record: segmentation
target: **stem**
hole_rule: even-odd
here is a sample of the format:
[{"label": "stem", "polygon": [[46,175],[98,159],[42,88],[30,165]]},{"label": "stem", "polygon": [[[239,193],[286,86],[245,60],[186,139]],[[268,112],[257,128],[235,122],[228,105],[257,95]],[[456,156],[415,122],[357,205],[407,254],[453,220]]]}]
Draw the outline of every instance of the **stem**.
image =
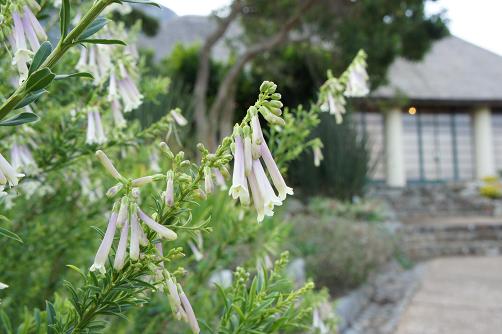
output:
[{"label": "stem", "polygon": [[[70,32],[66,37],[60,39],[56,47],[42,64],[39,69],[47,68],[51,69],[71,47],[75,45],[75,42],[79,36],[99,15],[105,8],[113,2],[113,0],[98,0]],[[0,121],[6,117],[26,96],[29,93],[25,91],[27,79],[25,80],[5,102],[0,107]]]}]

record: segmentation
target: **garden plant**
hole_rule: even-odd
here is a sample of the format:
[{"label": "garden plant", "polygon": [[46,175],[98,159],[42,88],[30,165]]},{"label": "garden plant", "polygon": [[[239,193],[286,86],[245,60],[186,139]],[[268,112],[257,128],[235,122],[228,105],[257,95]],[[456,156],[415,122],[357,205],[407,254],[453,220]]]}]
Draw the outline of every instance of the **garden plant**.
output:
[{"label": "garden plant", "polygon": [[283,232],[275,223],[281,216],[273,213],[293,192],[284,179],[288,165],[306,150],[313,150],[315,160],[301,162],[319,165],[323,159],[322,142],[311,135],[323,111],[333,114],[338,123],[342,122],[347,98],[368,94],[365,53],[361,50],[339,78],[329,72],[316,101],[307,108],[284,109],[277,84],[264,81],[257,90],[257,100],[230,132],[212,152],[201,142],[195,152],[181,145],[180,134],[188,123],[180,109],[170,110],[158,121],[145,128],[130,114],[145,102],[153,103],[169,89],[170,80],[144,71],[144,59],[134,45],[140,27],[136,25],[128,29],[121,23],[109,19],[129,10],[131,3],[148,6],[156,4],[140,0],[53,1],[17,0],[0,3],[0,77],[0,282],[0,329],[6,333],[162,333],[200,332],[215,333],[334,332],[334,320],[322,310],[327,296],[314,290],[311,281],[296,288],[286,274],[288,254],[281,251],[279,241]]}]

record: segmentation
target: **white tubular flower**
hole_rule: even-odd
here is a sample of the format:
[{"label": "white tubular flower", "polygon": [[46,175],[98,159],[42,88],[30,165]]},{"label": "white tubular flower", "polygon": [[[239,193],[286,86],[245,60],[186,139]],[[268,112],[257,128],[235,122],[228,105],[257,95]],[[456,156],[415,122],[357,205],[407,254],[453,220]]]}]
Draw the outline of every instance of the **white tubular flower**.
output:
[{"label": "white tubular flower", "polygon": [[14,43],[13,48],[16,52],[17,51],[25,49],[26,51],[27,47],[25,36],[24,27],[20,14],[16,11],[15,10],[12,14],[13,24],[14,24],[13,29],[13,37]]},{"label": "white tubular flower", "polygon": [[194,312],[192,307],[188,299],[180,285],[178,284],[179,293],[182,305],[187,317],[187,321],[193,333],[197,334],[200,333],[200,329]]},{"label": "white tubular flower", "polygon": [[166,281],[166,286],[167,284],[169,294],[168,295],[168,299],[171,306],[172,312],[174,313],[176,320],[180,320],[187,317],[186,316],[185,311],[184,311],[182,306],[181,299],[178,292],[177,286],[172,277],[169,275],[168,279]]},{"label": "white tubular flower", "polygon": [[282,200],[286,199],[287,194],[292,195],[294,194],[293,189],[287,186],[281,174],[265,141],[263,141],[261,145],[261,151],[263,160],[272,179],[273,183],[279,194],[279,198]]},{"label": "white tubular flower", "polygon": [[201,261],[204,257],[203,253],[200,250],[195,244],[195,243],[190,240],[189,242],[188,240],[188,244],[193,254],[196,261]]},{"label": "white tubular flower", "polygon": [[27,63],[31,62],[32,54],[32,52],[28,50],[18,50],[15,54],[12,63],[13,65],[17,65],[19,76],[19,83],[21,83],[27,79],[29,70],[27,64]]},{"label": "white tubular flower", "polygon": [[86,143],[91,145],[97,142],[96,129],[96,125],[94,117],[94,112],[90,110],[87,113],[87,126],[86,139]]},{"label": "white tubular flower", "polygon": [[110,70],[111,66],[110,56],[107,51],[107,49],[99,45],[92,45],[81,50],[80,58],[76,66],[77,69],[81,71],[87,71],[93,74],[94,79],[93,84],[98,85],[105,81]]},{"label": "white tubular flower", "polygon": [[[22,18],[22,22],[25,35],[31,48],[31,50],[36,51],[40,47],[40,43],[38,39],[34,29],[28,16],[27,17],[26,13]],[[25,9],[25,14],[26,10],[30,11],[29,10],[26,6]]]},{"label": "white tubular flower", "polygon": [[13,166],[0,154],[0,184],[3,185],[9,183],[10,186],[17,186],[18,184],[18,178],[24,176],[23,174],[18,174]]},{"label": "white tubular flower", "polygon": [[180,126],[184,126],[188,124],[188,121],[179,113],[179,109],[172,109],[170,113],[173,118],[178,125]]},{"label": "white tubular flower", "polygon": [[265,209],[265,213],[269,212],[273,212],[274,206],[279,206],[283,204],[280,198],[276,196],[271,184],[267,177],[263,168],[259,160],[253,160],[253,172],[255,177],[262,196]]},{"label": "white tubular flower", "polygon": [[8,285],[1,282],[0,283],[0,290],[10,287]]},{"label": "white tubular flower", "polygon": [[117,101],[117,99],[119,96],[117,92],[117,80],[116,75],[114,70],[112,70],[110,74],[109,84],[108,91],[108,101]]},{"label": "white tubular flower", "polygon": [[11,149],[10,153],[12,165],[15,170],[20,170],[25,171],[31,168],[36,168],[37,166],[32,154],[27,145],[14,143]]},{"label": "white tubular flower", "polygon": [[127,220],[122,228],[120,236],[119,244],[116,251],[114,262],[114,269],[118,271],[122,270],[125,264],[125,262],[127,247],[129,224]]},{"label": "white tubular flower", "polygon": [[158,233],[159,235],[160,236],[168,240],[176,240],[177,238],[177,234],[173,231],[165,226],[162,225],[158,223],[146,214],[140,209],[138,207],[138,211],[140,219],[149,227],[154,231]]},{"label": "white tubular flower", "polygon": [[149,243],[149,241],[141,225],[138,220],[139,234],[139,241],[140,245],[144,247],[148,245]]},{"label": "white tubular flower", "polygon": [[139,229],[140,229],[136,212],[133,212],[130,219],[131,225],[130,249],[130,256],[131,260],[136,261],[139,259],[139,254],[140,250],[139,247],[140,237],[140,233]]},{"label": "white tubular flower", "polygon": [[117,88],[118,94],[122,100],[124,107],[124,111],[127,112],[131,111],[137,108],[142,104],[143,96],[139,91],[136,86],[126,69],[123,63],[120,63],[119,66],[121,78],[117,83]]},{"label": "white tubular flower", "polygon": [[12,64],[17,66],[20,78],[19,77],[20,82],[24,81],[28,76],[28,68],[27,63],[31,62],[31,57],[33,56],[33,52],[28,49],[26,43],[24,27],[22,20],[18,12],[14,12],[12,15],[14,24],[13,31],[13,44],[14,56]]},{"label": "white tubular flower", "polygon": [[250,173],[252,168],[253,159],[251,138],[247,135],[244,139],[244,156],[245,174],[247,177]]},{"label": "white tubular flower", "polygon": [[351,97],[361,97],[366,96],[369,92],[368,75],[366,71],[365,64],[364,60],[360,60],[353,64],[349,70],[348,77],[347,86],[345,91],[345,95]]},{"label": "white tubular flower", "polygon": [[313,149],[314,159],[314,165],[317,167],[319,167],[321,162],[324,158],[321,147],[317,146],[316,145]]},{"label": "white tubular flower", "polygon": [[211,170],[209,167],[205,167],[204,170],[204,178],[205,190],[206,194],[212,193],[214,190],[214,185],[212,177]]},{"label": "white tubular flower", "polygon": [[45,31],[41,25],[38,20],[28,6],[24,6],[24,14],[26,18],[27,16],[27,20],[31,26],[37,37],[40,41],[45,41],[48,39],[47,35]]},{"label": "white tubular flower", "polygon": [[174,186],[173,182],[174,175],[173,171],[168,171],[167,173],[166,190],[164,194],[164,197],[166,205],[170,207],[174,204]]},{"label": "white tubular flower", "polygon": [[255,176],[253,170],[252,170],[248,178],[254,206],[257,213],[257,222],[260,223],[264,220],[265,214],[265,207],[263,198],[260,192],[260,190]]},{"label": "white tubular flower", "polygon": [[231,270],[225,269],[223,270],[217,271],[212,273],[208,281],[209,286],[212,287],[216,285],[220,286],[225,289],[230,287],[232,285],[233,279],[233,274]]},{"label": "white tubular flower", "polygon": [[129,205],[128,198],[125,196],[123,196],[120,203],[120,209],[119,207],[118,215],[116,223],[118,227],[123,227],[126,222],[127,222],[128,218],[128,203]]},{"label": "white tubular flower", "polygon": [[111,64],[109,52],[106,51],[110,49],[108,47],[101,45],[94,45],[95,52],[96,70],[96,75],[94,83],[97,85],[105,81],[110,70],[112,64]]},{"label": "white tubular flower", "polygon": [[232,185],[229,191],[229,195],[230,195],[235,199],[239,198],[241,203],[245,205],[249,204],[250,201],[248,188],[246,179],[245,175],[244,156],[244,149],[241,137],[237,134],[235,138],[234,168],[233,171]]},{"label": "white tubular flower", "polygon": [[341,124],[343,122],[343,118],[342,115],[346,113],[345,104],[345,100],[343,96],[341,95],[337,95],[337,98],[334,98],[332,94],[328,94],[328,102],[330,113],[335,115],[336,121],[337,124]]},{"label": "white tubular flower", "polygon": [[112,100],[110,104],[112,113],[112,116],[115,124],[118,129],[123,128],[125,127],[127,123],[122,113],[119,101],[117,100]]},{"label": "white tubular flower", "polygon": [[99,150],[96,152],[96,156],[99,160],[103,166],[110,174],[112,176],[117,180],[119,181],[123,179],[121,175],[114,166],[112,162],[106,155],[103,151]]},{"label": "white tubular flower", "polygon": [[94,271],[97,270],[104,274],[106,271],[105,266],[113,241],[116,229],[116,225],[117,217],[118,213],[117,212],[118,203],[115,203],[110,216],[107,228],[105,234],[96,254],[93,265],[90,267],[90,271]]},{"label": "white tubular flower", "polygon": [[227,184],[221,172],[218,168],[213,168],[213,173],[215,177],[216,184],[218,185],[221,190],[226,190],[227,188]]},{"label": "white tubular flower", "polygon": [[104,144],[107,140],[107,138],[104,132],[104,130],[99,111],[96,108],[94,111],[95,131],[96,134],[95,139],[95,143],[100,144]]},{"label": "white tubular flower", "polygon": [[256,114],[251,117],[251,121],[252,137],[252,155],[253,159],[258,159],[261,157],[261,153],[260,146],[264,139],[259,119],[259,116]]}]

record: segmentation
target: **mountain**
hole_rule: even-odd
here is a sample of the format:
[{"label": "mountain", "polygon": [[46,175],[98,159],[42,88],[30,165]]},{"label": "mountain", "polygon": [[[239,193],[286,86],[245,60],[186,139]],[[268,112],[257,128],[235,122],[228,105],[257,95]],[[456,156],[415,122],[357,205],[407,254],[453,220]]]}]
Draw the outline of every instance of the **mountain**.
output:
[{"label": "mountain", "polygon": [[[160,25],[157,35],[152,37],[141,35],[138,41],[138,46],[141,48],[153,49],[155,52],[154,60],[157,62],[169,55],[177,43],[189,45],[202,42],[216,27],[216,23],[213,17],[209,16],[178,16],[171,10],[165,7],[161,10],[153,7],[148,9],[142,8],[141,10],[150,16],[155,18],[159,21]],[[224,60],[229,57],[230,52],[224,40],[219,41],[213,50],[213,57],[217,59]],[[240,29],[237,25],[233,25],[228,29],[227,36],[235,36],[239,33]]]}]

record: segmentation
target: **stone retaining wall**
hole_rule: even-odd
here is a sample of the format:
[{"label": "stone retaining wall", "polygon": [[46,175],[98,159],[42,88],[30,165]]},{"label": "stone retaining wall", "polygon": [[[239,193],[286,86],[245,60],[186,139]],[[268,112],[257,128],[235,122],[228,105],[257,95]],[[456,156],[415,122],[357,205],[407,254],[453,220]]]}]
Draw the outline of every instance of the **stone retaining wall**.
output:
[{"label": "stone retaining wall", "polygon": [[388,203],[390,208],[394,210],[399,221],[406,222],[410,220],[419,219],[426,217],[434,217],[458,215],[459,216],[493,216],[501,213],[502,201],[485,198],[479,195],[479,184],[475,182],[468,183],[447,183],[412,186],[402,189],[391,188],[380,186],[371,186],[368,192],[368,197],[375,197]]},{"label": "stone retaining wall", "polygon": [[401,245],[403,250],[408,257],[415,261],[420,261],[442,256],[490,255],[495,255],[502,254],[502,219],[500,223],[481,223],[450,225],[430,224],[432,225],[418,225],[402,226],[399,232],[401,239]]}]

